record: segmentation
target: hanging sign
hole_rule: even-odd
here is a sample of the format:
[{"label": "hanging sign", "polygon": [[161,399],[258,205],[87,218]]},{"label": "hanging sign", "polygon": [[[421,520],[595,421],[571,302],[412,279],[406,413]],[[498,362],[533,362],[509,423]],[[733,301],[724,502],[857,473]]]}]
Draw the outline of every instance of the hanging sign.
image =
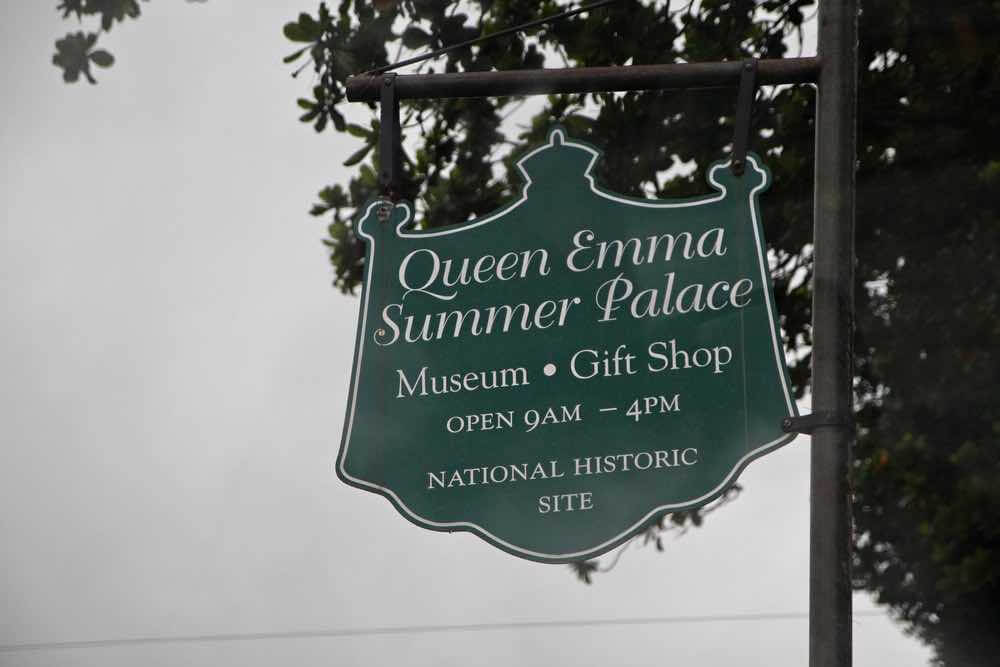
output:
[{"label": "hanging sign", "polygon": [[796,415],[785,366],[768,271],[757,197],[769,184],[769,171],[751,154],[741,177],[721,162],[708,169],[712,195],[692,199],[656,200],[627,197],[600,188],[592,173],[600,152],[555,128],[546,143],[526,154],[517,164],[525,181],[519,199],[493,214],[456,225],[415,230],[412,204],[375,201],[361,211],[355,228],[366,244],[364,286],[349,401],[337,472],[346,483],[384,495],[407,518],[426,529],[470,531],[511,554],[543,562],[563,562],[597,556],[636,534],[665,512],[699,507],[722,495],[749,462],[791,440],[781,429],[782,418]]}]

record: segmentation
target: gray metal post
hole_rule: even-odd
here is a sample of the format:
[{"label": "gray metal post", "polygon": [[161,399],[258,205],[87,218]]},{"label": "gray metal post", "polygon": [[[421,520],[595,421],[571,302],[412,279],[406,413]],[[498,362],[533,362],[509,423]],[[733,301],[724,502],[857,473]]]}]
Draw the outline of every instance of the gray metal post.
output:
[{"label": "gray metal post", "polygon": [[[844,416],[852,411],[852,386],[853,290],[857,75],[857,0],[819,0],[818,54],[822,62],[819,79],[815,184],[813,334],[813,409]],[[852,662],[851,593],[851,529],[852,523],[849,474],[854,433],[851,427],[830,424],[815,427],[812,439],[811,463],[809,667],[846,667]]]}]

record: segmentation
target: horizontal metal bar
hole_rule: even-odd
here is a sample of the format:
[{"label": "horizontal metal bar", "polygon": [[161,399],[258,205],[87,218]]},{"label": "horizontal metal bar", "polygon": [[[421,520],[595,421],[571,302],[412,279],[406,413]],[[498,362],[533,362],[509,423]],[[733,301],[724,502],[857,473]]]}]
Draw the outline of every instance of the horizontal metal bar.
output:
[{"label": "horizontal metal bar", "polygon": [[[546,69],[398,75],[395,83],[398,99],[418,99],[503,96],[618,91],[734,87],[739,83],[742,61],[725,62]],[[819,57],[760,60],[758,66],[757,81],[759,85],[810,83],[817,81],[821,65]],[[357,75],[346,80],[347,100],[354,102],[379,100],[382,82],[382,75]]]}]

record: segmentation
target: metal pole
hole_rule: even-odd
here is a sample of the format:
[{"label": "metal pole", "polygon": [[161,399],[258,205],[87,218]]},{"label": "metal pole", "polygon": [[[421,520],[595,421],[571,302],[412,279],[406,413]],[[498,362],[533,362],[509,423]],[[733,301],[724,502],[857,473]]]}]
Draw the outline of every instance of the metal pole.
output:
[{"label": "metal pole", "polygon": [[[818,89],[815,190],[812,383],[814,410],[845,416],[852,411],[852,376],[854,225],[856,137],[857,26],[857,0],[819,0],[818,54],[822,61]],[[851,539],[852,518],[849,479],[854,428],[826,423],[813,429],[811,457],[809,667],[847,667],[852,662]]]},{"label": "metal pole", "polygon": [[[501,71],[398,75],[395,81],[397,99],[422,99],[595,92],[668,89],[734,87],[738,84],[743,66],[741,61],[726,62],[621,66],[613,67],[565,68]],[[764,59],[758,62],[757,85],[807,83],[816,82],[820,66],[820,58]],[[382,75],[357,75],[346,81],[347,99],[352,102],[379,100],[382,86]]]}]

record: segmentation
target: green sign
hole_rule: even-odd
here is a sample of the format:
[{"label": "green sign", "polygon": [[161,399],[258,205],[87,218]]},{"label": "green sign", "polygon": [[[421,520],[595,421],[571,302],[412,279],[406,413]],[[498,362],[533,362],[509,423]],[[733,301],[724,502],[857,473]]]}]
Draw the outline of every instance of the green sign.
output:
[{"label": "green sign", "polygon": [[701,506],[721,495],[750,461],[790,441],[780,422],[797,413],[788,382],[771,289],[757,198],[769,183],[769,171],[752,154],[741,177],[723,163],[712,165],[707,176],[715,194],[691,199],[655,200],[626,197],[600,188],[591,173],[600,152],[555,128],[547,141],[517,162],[525,183],[518,200],[485,217],[445,227],[415,230],[412,204],[374,201],[359,213],[356,229],[366,243],[364,287],[348,408],[337,472],[346,483],[386,496],[407,519],[430,529],[470,531],[512,554],[542,562],[561,562],[597,556],[636,534],[662,513]]}]

